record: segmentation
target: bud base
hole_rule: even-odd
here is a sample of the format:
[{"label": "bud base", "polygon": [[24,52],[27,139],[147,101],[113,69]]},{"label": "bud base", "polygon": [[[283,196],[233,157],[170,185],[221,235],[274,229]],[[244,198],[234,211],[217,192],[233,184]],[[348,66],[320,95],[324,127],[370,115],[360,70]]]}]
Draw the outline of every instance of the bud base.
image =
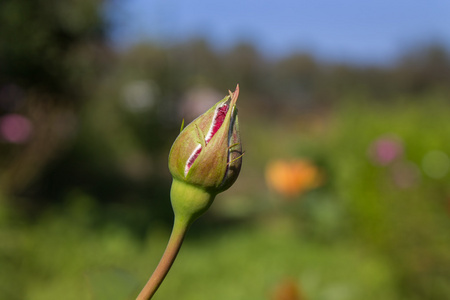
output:
[{"label": "bud base", "polygon": [[194,185],[183,182],[174,178],[172,184],[170,196],[173,209],[175,215],[175,219],[179,222],[189,225],[209,208],[213,201],[216,195],[202,189]]}]

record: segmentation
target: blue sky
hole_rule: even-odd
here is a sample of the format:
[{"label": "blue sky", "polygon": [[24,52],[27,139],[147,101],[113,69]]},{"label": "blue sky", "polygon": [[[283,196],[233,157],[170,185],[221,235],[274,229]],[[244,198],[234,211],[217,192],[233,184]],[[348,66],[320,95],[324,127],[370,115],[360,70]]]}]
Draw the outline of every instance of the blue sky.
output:
[{"label": "blue sky", "polygon": [[438,42],[450,46],[450,1],[446,0],[307,0],[290,1],[238,0],[219,1],[209,0],[127,0],[109,10],[118,21],[112,36],[118,45],[128,45],[141,40],[149,40],[165,43],[176,43],[194,37],[202,37],[208,40],[214,47],[226,49],[242,41],[252,42],[264,54],[270,56],[279,56],[298,51],[308,51],[322,59],[361,62],[385,62],[396,57],[399,53],[420,43]]}]

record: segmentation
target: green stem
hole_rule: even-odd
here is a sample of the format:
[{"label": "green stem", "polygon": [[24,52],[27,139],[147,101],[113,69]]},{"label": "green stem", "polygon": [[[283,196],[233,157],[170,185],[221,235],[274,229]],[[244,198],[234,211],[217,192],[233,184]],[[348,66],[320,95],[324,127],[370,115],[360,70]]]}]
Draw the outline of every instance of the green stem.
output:
[{"label": "green stem", "polygon": [[175,217],[173,229],[166,248],[164,253],[158,265],[146,284],[136,299],[137,300],[147,300],[151,299],[156,292],[159,287],[169,271],[181,247],[184,238],[186,233],[189,226],[189,223],[183,220],[179,220],[179,218]]}]

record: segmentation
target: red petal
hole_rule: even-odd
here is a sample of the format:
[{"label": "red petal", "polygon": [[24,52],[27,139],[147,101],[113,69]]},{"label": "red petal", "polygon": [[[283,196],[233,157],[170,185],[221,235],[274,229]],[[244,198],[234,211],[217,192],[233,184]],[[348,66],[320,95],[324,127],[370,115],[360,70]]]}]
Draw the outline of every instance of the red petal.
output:
[{"label": "red petal", "polygon": [[185,176],[186,176],[189,170],[195,161],[196,159],[199,155],[202,149],[201,145],[198,145],[190,156],[186,164],[185,169]]},{"label": "red petal", "polygon": [[224,121],[229,108],[229,105],[225,103],[220,107],[216,108],[215,115],[213,119],[212,125],[206,136],[205,141],[206,144],[210,143],[209,142],[222,125]]}]

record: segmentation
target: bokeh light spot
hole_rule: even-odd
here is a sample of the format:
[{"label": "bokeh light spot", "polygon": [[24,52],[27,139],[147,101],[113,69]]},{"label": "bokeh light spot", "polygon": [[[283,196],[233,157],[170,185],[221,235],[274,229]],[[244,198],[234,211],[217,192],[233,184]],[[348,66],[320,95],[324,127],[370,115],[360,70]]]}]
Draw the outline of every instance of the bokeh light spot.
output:
[{"label": "bokeh light spot", "polygon": [[24,143],[28,141],[30,137],[32,129],[32,125],[30,121],[25,117],[18,114],[9,114],[0,118],[0,133],[4,140],[11,143],[20,144]]},{"label": "bokeh light spot", "polygon": [[403,155],[403,145],[400,139],[395,136],[384,136],[377,139],[370,145],[369,150],[369,156],[372,162],[377,165],[386,166],[390,164],[395,161]]},{"label": "bokeh light spot", "polygon": [[442,178],[447,175],[450,168],[450,160],[446,153],[441,151],[435,150],[429,152],[423,157],[422,164],[422,168],[425,174],[432,178],[438,179]]}]

